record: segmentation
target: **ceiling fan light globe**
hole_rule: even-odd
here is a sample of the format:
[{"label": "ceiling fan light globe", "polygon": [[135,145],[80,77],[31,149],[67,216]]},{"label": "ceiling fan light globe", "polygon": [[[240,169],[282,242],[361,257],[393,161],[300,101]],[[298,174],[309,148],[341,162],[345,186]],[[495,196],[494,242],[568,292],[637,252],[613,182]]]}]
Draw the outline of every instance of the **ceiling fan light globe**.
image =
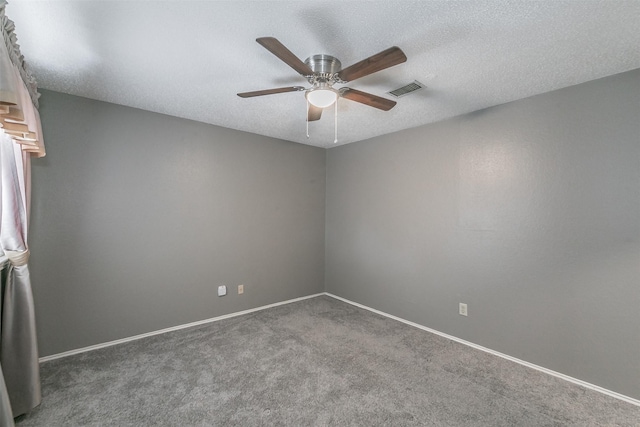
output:
[{"label": "ceiling fan light globe", "polygon": [[338,97],[338,92],[332,89],[319,88],[308,91],[305,95],[309,103],[319,108],[325,108],[335,103]]}]

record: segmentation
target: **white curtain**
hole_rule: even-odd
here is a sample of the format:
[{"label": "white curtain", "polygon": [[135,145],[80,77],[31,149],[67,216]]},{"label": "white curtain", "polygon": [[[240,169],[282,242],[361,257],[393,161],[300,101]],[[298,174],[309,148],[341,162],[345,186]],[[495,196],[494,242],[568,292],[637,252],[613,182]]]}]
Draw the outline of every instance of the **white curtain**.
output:
[{"label": "white curtain", "polygon": [[38,356],[33,299],[31,289],[28,264],[29,252],[26,244],[27,232],[27,208],[29,181],[29,154],[22,151],[18,145],[7,135],[2,132],[0,136],[0,170],[2,182],[0,248],[9,262],[3,275],[2,291],[2,316],[0,320],[0,365],[4,374],[4,380],[14,416],[29,412],[41,402]]},{"label": "white curtain", "polygon": [[28,266],[29,252],[27,240],[30,200],[30,166],[31,156],[44,157],[44,149],[40,119],[37,109],[37,94],[35,81],[28,71],[18,46],[13,23],[5,15],[5,0],[0,0],[0,27],[2,38],[0,44],[0,267],[0,427],[13,426],[13,417],[29,412],[40,403],[41,397],[34,306]]}]

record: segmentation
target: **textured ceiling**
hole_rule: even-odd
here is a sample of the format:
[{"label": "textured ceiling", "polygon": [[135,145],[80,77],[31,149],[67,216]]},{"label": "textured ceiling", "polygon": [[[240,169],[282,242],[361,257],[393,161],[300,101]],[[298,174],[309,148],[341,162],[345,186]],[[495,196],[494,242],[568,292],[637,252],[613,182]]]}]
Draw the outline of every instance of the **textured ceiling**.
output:
[{"label": "textured ceiling", "polygon": [[398,100],[398,105],[387,113],[349,100],[340,100],[338,110],[338,145],[413,127],[640,67],[640,1],[605,0],[491,1],[362,1],[122,1],[8,0],[7,16],[14,21],[21,49],[42,88],[120,104],[325,148],[333,146],[333,109],[326,111],[321,120],[309,124],[310,139],[306,137],[306,103],[302,91],[243,99],[235,93],[286,86],[309,86],[304,79],[255,41],[256,37],[274,36],[302,60],[313,54],[329,54],[338,58],[345,67],[396,44],[407,54],[408,62],[349,83],[349,87],[393,99],[387,92],[416,80],[426,84],[427,88]]}]

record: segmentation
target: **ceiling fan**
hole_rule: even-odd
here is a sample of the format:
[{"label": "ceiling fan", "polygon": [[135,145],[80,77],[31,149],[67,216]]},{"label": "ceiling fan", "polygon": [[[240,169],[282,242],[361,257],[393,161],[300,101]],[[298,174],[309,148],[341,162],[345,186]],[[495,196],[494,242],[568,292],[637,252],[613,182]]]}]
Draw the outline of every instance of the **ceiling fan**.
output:
[{"label": "ceiling fan", "polygon": [[321,119],[323,108],[331,106],[340,97],[386,111],[394,107],[397,102],[368,93],[347,87],[337,89],[332,86],[336,84],[343,84],[404,62],[408,59],[403,51],[395,46],[385,50],[343,69],[339,60],[332,56],[323,54],[311,56],[303,62],[274,37],[262,37],[255,40],[260,44],[304,77],[312,85],[309,89],[301,86],[286,87],[240,93],[236,94],[243,98],[298,91],[305,91],[305,96],[308,102],[307,122]]}]

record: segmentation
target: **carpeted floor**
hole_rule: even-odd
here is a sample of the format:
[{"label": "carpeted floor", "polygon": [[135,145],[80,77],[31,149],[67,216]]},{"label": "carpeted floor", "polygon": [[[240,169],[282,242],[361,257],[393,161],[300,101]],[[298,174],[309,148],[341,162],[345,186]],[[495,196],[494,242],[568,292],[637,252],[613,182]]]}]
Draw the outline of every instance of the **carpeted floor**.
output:
[{"label": "carpeted floor", "polygon": [[639,426],[640,408],[559,379],[358,308],[326,296],[321,296],[230,319],[48,362],[42,364],[43,404],[30,414],[17,419],[17,426],[210,426],[326,426],[604,426],[608,425]]}]

